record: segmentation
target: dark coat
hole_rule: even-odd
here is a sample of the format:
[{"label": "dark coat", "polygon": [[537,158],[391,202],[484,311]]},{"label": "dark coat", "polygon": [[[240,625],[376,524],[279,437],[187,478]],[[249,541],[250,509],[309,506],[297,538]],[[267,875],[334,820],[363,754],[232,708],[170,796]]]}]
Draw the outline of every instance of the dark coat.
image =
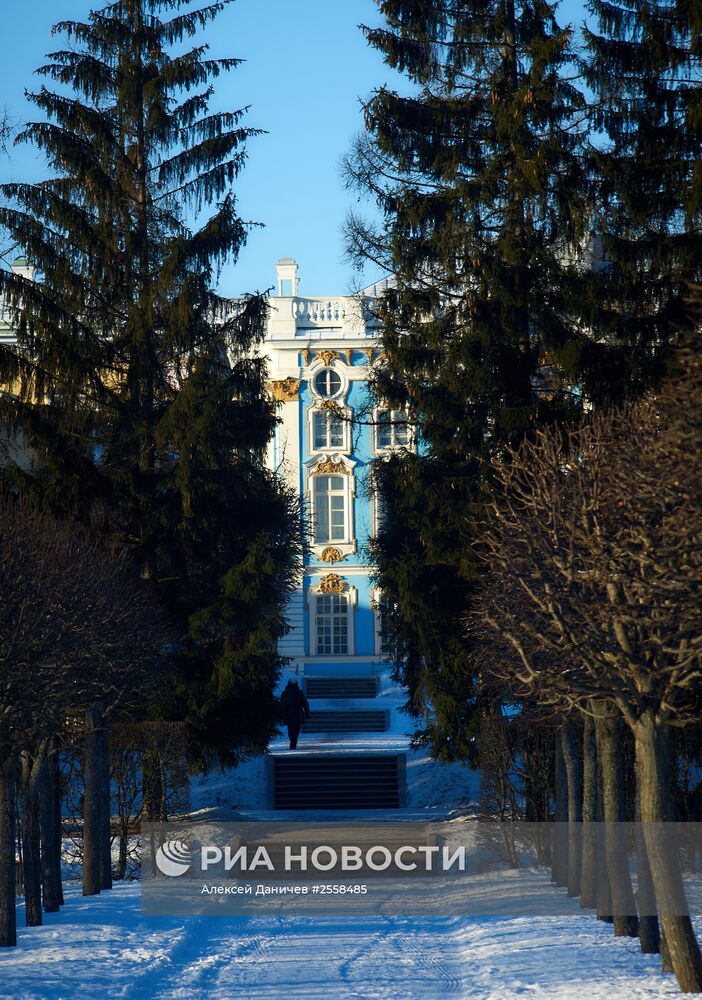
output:
[{"label": "dark coat", "polygon": [[286,724],[291,725],[301,725],[310,714],[310,709],[308,701],[301,689],[295,685],[288,684],[282,694],[280,699]]}]

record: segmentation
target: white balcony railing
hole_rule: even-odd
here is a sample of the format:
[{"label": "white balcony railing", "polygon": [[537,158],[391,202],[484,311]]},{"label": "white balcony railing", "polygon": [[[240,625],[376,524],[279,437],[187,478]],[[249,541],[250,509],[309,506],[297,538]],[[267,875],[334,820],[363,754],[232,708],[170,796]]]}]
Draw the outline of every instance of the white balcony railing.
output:
[{"label": "white balcony railing", "polygon": [[349,307],[349,299],[342,297],[320,298],[299,298],[292,299],[292,314],[297,324],[315,326],[343,325],[347,317],[347,311]]}]

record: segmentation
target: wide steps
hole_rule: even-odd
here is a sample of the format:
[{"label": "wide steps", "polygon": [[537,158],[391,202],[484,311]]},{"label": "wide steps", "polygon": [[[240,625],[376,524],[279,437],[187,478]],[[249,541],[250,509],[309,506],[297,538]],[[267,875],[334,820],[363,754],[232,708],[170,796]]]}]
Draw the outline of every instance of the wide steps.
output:
[{"label": "wide steps", "polygon": [[304,679],[304,689],[308,699],[335,699],[376,698],[378,691],[378,678],[371,676],[361,676],[357,677],[308,677]]},{"label": "wide steps", "polygon": [[400,807],[400,761],[396,754],[338,754],[336,755],[278,756],[274,757],[274,809],[372,809]]},{"label": "wide steps", "polygon": [[374,710],[324,711],[311,711],[309,719],[303,724],[303,732],[308,733],[345,733],[384,732],[388,729],[386,712]]}]

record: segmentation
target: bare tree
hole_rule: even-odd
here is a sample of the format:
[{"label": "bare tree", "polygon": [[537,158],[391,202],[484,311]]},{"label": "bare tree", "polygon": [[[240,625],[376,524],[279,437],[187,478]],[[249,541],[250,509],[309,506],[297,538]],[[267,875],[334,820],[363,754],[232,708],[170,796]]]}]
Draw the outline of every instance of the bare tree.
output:
[{"label": "bare tree", "polygon": [[[69,714],[84,713],[94,721],[130,699],[162,669],[171,636],[167,623],[142,583],[132,578],[123,559],[110,555],[81,527],[62,523],[6,492],[0,492],[0,671],[0,859],[0,944],[15,944],[15,870],[14,788],[18,754],[23,756],[23,862],[28,921],[38,923],[41,919],[40,888],[44,871],[45,901],[54,909],[61,893],[55,882],[58,866],[54,857],[58,840],[53,799],[46,778],[50,771],[47,758],[53,737],[61,731]],[[99,884],[105,814],[100,804],[109,793],[109,774],[98,762],[91,791],[94,803],[86,806],[84,824],[88,878]],[[47,858],[42,865],[40,843]],[[109,809],[106,841],[109,849]],[[44,838],[40,839],[43,816]]]},{"label": "bare tree", "polygon": [[570,433],[552,429],[540,432],[496,468],[499,487],[492,504],[493,524],[487,538],[487,560],[494,574],[488,597],[473,621],[513,648],[510,682],[526,693],[565,704],[601,720],[621,716],[633,732],[644,835],[666,943],[681,989],[702,992],[702,957],[687,914],[678,847],[664,832],[675,817],[673,727],[698,722],[702,700],[702,634],[699,611],[702,601],[702,476],[698,460],[702,443],[702,364],[698,343],[680,355],[680,368],[659,394],[618,413],[595,416]]}]

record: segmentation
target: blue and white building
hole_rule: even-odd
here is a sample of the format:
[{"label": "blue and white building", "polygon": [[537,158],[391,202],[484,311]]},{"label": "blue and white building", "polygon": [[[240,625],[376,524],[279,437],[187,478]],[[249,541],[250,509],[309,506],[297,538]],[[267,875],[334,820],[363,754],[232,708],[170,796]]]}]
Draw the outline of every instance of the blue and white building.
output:
[{"label": "blue and white building", "polygon": [[311,717],[304,725],[300,750],[289,751],[284,737],[272,743],[268,760],[268,802],[277,810],[393,809],[408,804],[406,768],[411,721],[399,711],[407,695],[393,680],[390,665],[381,647],[380,594],[374,582],[369,546],[379,523],[380,510],[370,486],[371,461],[411,444],[405,415],[373,405],[367,382],[372,366],[382,362],[372,301],[385,287],[377,284],[357,296],[309,297],[300,294],[297,263],[289,257],[279,260],[264,346],[280,420],[268,454],[268,462],[302,498],[305,513],[300,527],[306,547],[299,582],[286,613],[292,630],[280,641],[280,651],[287,659],[282,685],[291,674],[297,676],[311,703]]},{"label": "blue and white building", "polygon": [[300,295],[297,263],[285,257],[277,265],[276,293],[272,298],[265,345],[273,390],[281,419],[267,460],[303,498],[307,516],[302,526],[307,550],[300,584],[287,612],[293,630],[281,641],[281,652],[290,659],[290,669],[301,676],[373,676],[383,659],[379,623],[379,595],[373,585],[368,545],[378,524],[379,510],[368,484],[369,463],[378,456],[407,444],[407,424],[389,411],[371,407],[367,384],[370,367],[379,361],[378,328],[371,308],[375,287],[358,296],[308,297]]}]

